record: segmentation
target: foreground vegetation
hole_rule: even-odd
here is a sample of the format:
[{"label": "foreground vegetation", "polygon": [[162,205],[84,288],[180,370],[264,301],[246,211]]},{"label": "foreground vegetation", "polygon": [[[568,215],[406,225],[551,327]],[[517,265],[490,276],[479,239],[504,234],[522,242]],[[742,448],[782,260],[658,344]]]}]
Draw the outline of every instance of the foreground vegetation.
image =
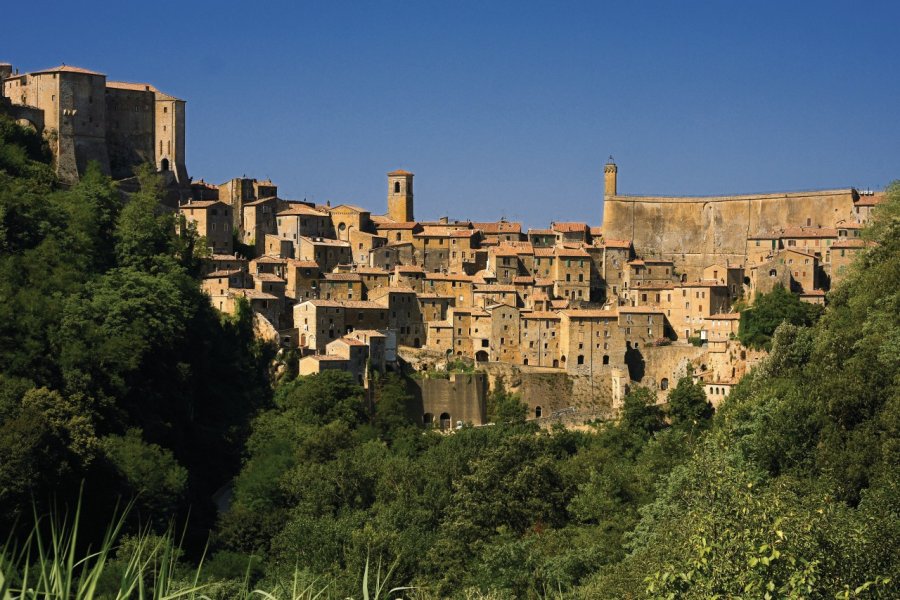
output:
[{"label": "foreground vegetation", "polygon": [[[404,380],[388,376],[378,382],[373,405],[347,376],[338,372],[268,384],[271,349],[254,342],[247,313],[222,320],[198,289],[195,236],[175,233],[173,217],[158,212],[153,177],[143,174],[143,191],[125,203],[110,181],[94,170],[69,191],[57,188],[38,140],[0,119],[0,420],[0,527],[11,532],[0,565],[11,598],[241,597],[310,598],[376,597],[376,573],[388,577],[379,597],[600,598],[895,598],[900,567],[900,190],[895,185],[866,235],[875,242],[843,284],[829,294],[829,307],[822,316],[786,299],[765,301],[741,325],[748,344],[772,348],[770,358],[741,382],[714,416],[701,388],[685,377],[671,392],[665,410],[654,405],[655,393],[635,387],[626,397],[621,421],[583,432],[541,431],[526,421],[516,398],[496,389],[488,403],[498,425],[441,436],[409,421]],[[233,479],[229,510],[218,515],[210,498]],[[119,498],[135,498],[130,512],[109,522]],[[85,481],[77,530],[73,525],[81,481]],[[69,524],[32,516],[65,514]]]}]

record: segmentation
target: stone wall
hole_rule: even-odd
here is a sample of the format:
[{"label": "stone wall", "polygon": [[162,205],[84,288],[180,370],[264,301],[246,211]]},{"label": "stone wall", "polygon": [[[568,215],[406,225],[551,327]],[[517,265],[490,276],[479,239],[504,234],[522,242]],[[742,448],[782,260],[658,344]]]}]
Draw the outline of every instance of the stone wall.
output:
[{"label": "stone wall", "polygon": [[409,379],[409,389],[415,399],[410,416],[420,423],[430,422],[440,425],[441,415],[447,415],[454,428],[459,421],[465,424],[482,425],[486,423],[487,376],[483,373],[474,373],[470,374],[452,374],[447,378],[435,378]]},{"label": "stone wall", "polygon": [[839,220],[853,220],[854,199],[858,197],[854,189],[717,197],[674,198],[670,197],[612,196],[604,200],[603,235],[609,239],[631,239],[638,255],[656,256],[674,261],[690,279],[700,279],[703,267],[728,261],[740,264],[745,262],[748,237],[789,226],[810,226],[833,227]]}]

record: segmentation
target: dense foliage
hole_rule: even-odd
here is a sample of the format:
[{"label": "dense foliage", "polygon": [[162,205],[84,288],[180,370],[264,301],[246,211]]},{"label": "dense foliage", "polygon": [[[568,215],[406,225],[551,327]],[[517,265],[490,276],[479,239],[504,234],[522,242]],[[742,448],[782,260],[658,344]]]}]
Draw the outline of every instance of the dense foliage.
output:
[{"label": "dense foliage", "polygon": [[[236,319],[220,319],[198,287],[193,247],[196,241],[186,228],[177,236],[173,212],[160,210],[158,182],[148,171],[141,172],[141,191],[127,198],[92,165],[78,185],[64,190],[56,182],[40,137],[0,116],[0,472],[0,527],[6,530],[36,505],[41,510],[51,502],[71,505],[83,479],[90,502],[85,503],[82,523],[101,532],[117,499],[138,496],[135,517],[162,523],[191,509],[193,522],[211,524],[215,514],[210,496],[230,479],[238,466],[250,416],[271,396],[265,371],[269,351],[254,342],[248,310]],[[207,535],[199,530],[196,542],[203,544]]]},{"label": "dense foliage", "polygon": [[[389,375],[376,380],[370,394],[342,372],[284,379],[272,392],[267,376],[271,355],[253,340],[247,307],[235,319],[221,319],[197,288],[195,238],[158,207],[156,184],[145,172],[141,191],[125,200],[112,183],[93,168],[73,189],[58,188],[38,139],[0,119],[0,485],[0,525],[8,529],[36,505],[40,515],[55,500],[71,504],[84,480],[83,529],[100,536],[117,497],[136,498],[133,514],[146,530],[124,521],[109,554],[83,562],[111,594],[121,582],[171,590],[163,575],[214,598],[246,597],[247,590],[323,589],[335,599],[358,593],[364,566],[390,568],[390,586],[412,585],[412,597],[570,598],[776,598],[895,597],[900,559],[900,188],[894,186],[866,234],[874,243],[830,298],[823,316],[781,289],[760,298],[742,321],[741,337],[750,346],[771,347],[770,357],[741,382],[715,415],[701,387],[687,374],[659,406],[655,391],[634,386],[625,397],[620,420],[578,430],[542,430],[526,420],[521,401],[497,385],[487,401],[493,425],[444,434],[413,423],[408,410],[415,401],[402,377]],[[182,523],[190,506],[186,553],[171,550],[170,518]],[[210,497],[232,479],[230,507],[216,518]],[[3,552],[0,565],[21,583],[27,570]],[[211,537],[200,575],[196,575],[197,551]],[[71,570],[76,563],[63,560],[57,571]]]},{"label": "dense foliage", "polygon": [[804,302],[796,295],[786,290],[783,286],[777,285],[770,293],[758,295],[754,301],[753,306],[742,311],[740,320],[738,337],[742,344],[750,348],[771,350],[772,338],[776,329],[785,321],[793,325],[802,326],[809,326],[816,322],[822,312],[821,306]]}]

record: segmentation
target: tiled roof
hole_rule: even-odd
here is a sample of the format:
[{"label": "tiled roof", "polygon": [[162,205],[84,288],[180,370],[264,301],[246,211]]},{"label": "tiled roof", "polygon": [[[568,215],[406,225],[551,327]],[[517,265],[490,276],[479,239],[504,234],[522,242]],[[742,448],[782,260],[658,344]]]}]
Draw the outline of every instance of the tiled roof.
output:
[{"label": "tiled roof", "polygon": [[386,174],[389,176],[403,176],[414,175],[414,174],[408,171],[401,169],[397,169],[399,170],[392,171]]},{"label": "tiled roof", "polygon": [[276,217],[295,216],[306,216],[327,217],[327,214],[307,205],[297,203],[290,204],[282,210],[276,213]]},{"label": "tiled roof", "polygon": [[384,221],[376,223],[376,229],[381,230],[381,229],[390,230],[411,230],[421,226],[416,221],[400,222],[393,222]]},{"label": "tiled roof", "polygon": [[788,227],[781,230],[781,237],[788,238],[833,238],[837,237],[837,230],[833,228],[793,227]]},{"label": "tiled roof", "polygon": [[557,256],[562,257],[571,257],[588,258],[589,256],[587,252],[582,248],[572,248],[558,247],[554,249]]},{"label": "tiled roof", "polygon": [[107,88],[119,89],[132,91],[149,92],[157,92],[156,88],[150,84],[144,83],[136,83],[116,81],[108,81],[106,83]]},{"label": "tiled roof", "polygon": [[366,344],[358,339],[347,336],[344,336],[333,341],[328,344],[337,342],[341,342],[351,346],[366,346]]},{"label": "tiled roof", "polygon": [[361,281],[361,277],[358,273],[354,273],[327,273],[323,276],[326,281]]},{"label": "tiled roof", "polygon": [[370,211],[364,208],[355,205],[347,204],[340,204],[329,209],[329,212],[348,210],[352,212],[363,213],[369,213]]},{"label": "tiled roof", "polygon": [[281,258],[276,256],[268,255],[264,255],[252,260],[251,263],[260,264],[287,264],[288,259]]},{"label": "tiled roof", "polygon": [[302,268],[314,268],[318,269],[319,265],[315,261],[309,260],[303,260],[289,259],[288,263],[290,266]]},{"label": "tiled roof", "polygon": [[487,234],[514,233],[521,233],[521,223],[515,222],[497,221],[495,222],[473,222],[472,224],[476,229],[480,229]]},{"label": "tiled roof", "polygon": [[104,76],[105,74],[94,71],[78,67],[63,64],[56,67],[33,72],[32,74],[37,74],[59,72],[73,73]]},{"label": "tiled roof", "polygon": [[239,270],[219,270],[211,272],[203,276],[204,279],[220,278],[229,277],[234,275],[238,275],[243,273],[243,271],[238,269]]},{"label": "tiled roof", "polygon": [[574,222],[556,222],[551,224],[551,229],[557,232],[564,233],[575,233],[586,232],[588,231],[588,227],[586,223]]},{"label": "tiled roof", "polygon": [[212,200],[198,201],[194,200],[179,206],[179,209],[205,209],[210,207],[215,204],[219,204],[221,202],[218,200]]}]

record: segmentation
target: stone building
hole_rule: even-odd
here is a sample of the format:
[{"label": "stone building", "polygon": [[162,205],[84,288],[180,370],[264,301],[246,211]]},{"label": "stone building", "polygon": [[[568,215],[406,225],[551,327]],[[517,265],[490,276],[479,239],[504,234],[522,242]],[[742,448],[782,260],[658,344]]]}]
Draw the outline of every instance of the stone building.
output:
[{"label": "stone building", "polygon": [[187,224],[196,226],[198,235],[205,237],[209,246],[214,253],[229,254],[233,251],[232,220],[231,207],[221,201],[193,201],[179,206],[179,212],[184,218]]},{"label": "stone building", "polygon": [[62,182],[73,183],[79,179],[90,161],[97,161],[103,172],[119,179],[132,176],[136,167],[149,162],[179,185],[187,186],[189,181],[185,164],[185,101],[160,91],[150,84],[107,81],[105,74],[73,66],[61,65],[50,69],[20,74],[9,69],[0,69],[0,84],[4,94],[15,106],[36,109],[33,113],[21,113],[47,140],[53,154],[56,171]]}]

